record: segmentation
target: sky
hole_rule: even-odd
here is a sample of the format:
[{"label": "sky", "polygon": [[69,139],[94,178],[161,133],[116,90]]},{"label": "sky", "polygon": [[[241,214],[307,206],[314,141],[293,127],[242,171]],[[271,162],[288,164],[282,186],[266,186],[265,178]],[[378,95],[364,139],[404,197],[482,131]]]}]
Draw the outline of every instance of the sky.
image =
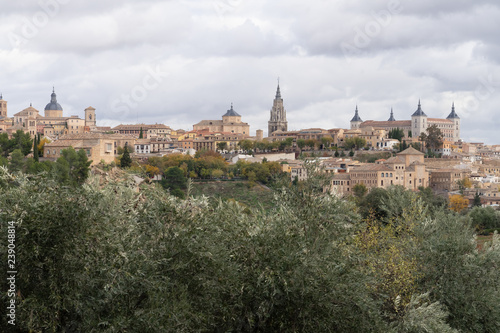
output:
[{"label": "sky", "polygon": [[95,106],[98,126],[143,123],[163,123],[174,129],[192,130],[192,125],[204,119],[220,119],[232,103],[244,122],[250,123],[251,134],[262,128],[265,134],[278,81],[286,110],[289,130],[309,128],[349,128],[357,104],[362,120],[387,120],[393,107],[395,120],[409,120],[420,99],[423,111],[431,118],[444,118],[450,113],[453,102],[461,121],[461,138],[466,141],[500,144],[498,133],[500,126],[500,2],[491,0],[335,0],[272,0],[140,0],[25,0],[3,2],[0,17],[0,91],[8,102],[9,117],[32,104],[42,113],[54,86],[65,116],[76,115],[83,117],[85,107]]}]

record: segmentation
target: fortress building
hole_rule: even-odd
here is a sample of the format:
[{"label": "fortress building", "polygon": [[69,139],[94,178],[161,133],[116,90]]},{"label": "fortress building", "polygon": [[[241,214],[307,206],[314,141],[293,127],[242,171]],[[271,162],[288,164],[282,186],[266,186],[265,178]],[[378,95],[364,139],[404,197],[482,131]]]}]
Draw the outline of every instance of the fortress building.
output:
[{"label": "fortress building", "polygon": [[428,127],[435,125],[440,129],[443,134],[443,139],[453,142],[459,141],[460,137],[460,119],[455,110],[454,102],[452,105],[452,110],[446,119],[436,118],[429,118],[422,108],[419,100],[417,109],[411,116],[411,120],[396,120],[391,107],[391,115],[387,121],[373,121],[375,120],[362,121],[359,115],[357,105],[356,107],[355,114],[351,121],[351,129],[361,129],[364,127],[370,127],[382,129],[389,131],[398,128],[403,130],[406,137],[412,137],[416,138],[420,136],[420,134],[426,131]]}]

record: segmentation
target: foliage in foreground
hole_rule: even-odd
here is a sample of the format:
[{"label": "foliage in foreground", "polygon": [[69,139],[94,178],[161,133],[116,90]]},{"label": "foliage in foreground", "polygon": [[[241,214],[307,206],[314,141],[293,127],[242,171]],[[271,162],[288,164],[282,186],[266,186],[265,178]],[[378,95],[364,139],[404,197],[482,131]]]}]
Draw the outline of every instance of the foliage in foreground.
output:
[{"label": "foliage in foreground", "polygon": [[[237,203],[195,199],[179,200],[157,188],[143,189],[139,194],[122,184],[111,184],[101,190],[90,182],[80,187],[63,186],[49,179],[14,177],[0,167],[0,182],[3,188],[0,204],[1,233],[7,236],[6,221],[16,221],[18,307],[16,328],[20,331],[47,332],[228,332],[500,332],[500,297],[498,289],[500,254],[498,242],[479,253],[475,247],[472,229],[467,218],[438,212],[430,217],[425,206],[418,197],[407,194],[411,201],[406,207],[390,203],[397,190],[384,199],[384,222],[361,220],[354,205],[317,191],[320,185],[306,182],[299,187],[284,187],[276,193],[276,209],[270,212],[254,210],[249,214]],[[2,318],[0,329],[6,330],[6,318]],[[6,293],[2,293],[2,304],[6,304]],[[6,237],[2,237],[0,243],[5,247]],[[376,267],[387,268],[381,273]]]}]

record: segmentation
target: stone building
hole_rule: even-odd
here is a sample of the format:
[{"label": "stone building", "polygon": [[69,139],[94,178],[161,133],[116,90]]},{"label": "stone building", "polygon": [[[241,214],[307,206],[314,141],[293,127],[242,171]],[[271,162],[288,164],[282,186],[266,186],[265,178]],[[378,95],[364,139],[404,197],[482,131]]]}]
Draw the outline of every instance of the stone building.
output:
[{"label": "stone building", "polygon": [[403,130],[406,138],[412,137],[417,139],[420,135],[420,134],[425,132],[428,127],[435,125],[440,129],[443,134],[443,139],[452,142],[458,142],[460,138],[460,119],[455,111],[454,102],[452,105],[452,110],[446,119],[434,118],[429,118],[422,109],[420,101],[419,101],[417,109],[411,116],[411,120],[395,120],[392,108],[389,119],[386,121],[373,121],[375,120],[362,121],[359,115],[357,106],[351,124],[351,129],[357,129],[369,126],[376,128],[385,129],[387,132],[397,128]]},{"label": "stone building", "polygon": [[130,135],[112,134],[90,133],[83,133],[79,134],[70,134],[60,137],[60,139],[44,145],[44,157],[54,161],[61,156],[61,151],[70,147],[72,147],[77,151],[81,149],[85,150],[89,159],[92,160],[92,165],[97,164],[102,160],[107,163],[113,162],[118,155],[117,148],[126,146],[130,147],[134,147],[136,139]]},{"label": "stone building", "polygon": [[365,164],[358,167],[354,167],[346,173],[341,176],[335,176],[331,183],[331,192],[340,195],[352,194],[352,187],[358,184],[363,184],[368,188],[386,188],[392,185],[400,185],[405,187],[406,189],[416,191],[420,186],[429,187],[429,174],[424,164],[424,154],[411,147],[399,153],[395,156],[375,164]]},{"label": "stone building", "polygon": [[268,136],[271,136],[273,132],[279,131],[286,132],[288,129],[288,125],[286,117],[286,111],[283,104],[283,100],[280,91],[279,82],[278,85],[275,98],[273,102],[273,106],[270,111],[270,119],[268,122]]},{"label": "stone building", "polygon": [[203,120],[193,126],[194,131],[204,130],[208,130],[210,132],[219,132],[241,134],[246,137],[250,136],[250,128],[249,124],[241,121],[241,116],[233,109],[233,105],[231,102],[231,108],[222,116],[222,120]]},{"label": "stone building", "polygon": [[[55,138],[62,135],[69,134],[80,134],[85,132],[89,132],[92,128],[95,128],[95,109],[91,107],[85,108],[85,119],[82,119],[75,115],[68,117],[63,116],[63,107],[57,102],[57,98],[54,88],[53,90],[50,101],[45,107],[44,112],[44,116],[40,115],[40,112],[31,105],[27,108],[15,114],[14,115],[11,131],[21,130],[33,136],[38,133]],[[0,100],[2,106],[0,111],[7,114],[6,102],[2,104]]]},{"label": "stone building", "polygon": [[176,131],[171,129],[169,126],[162,124],[121,124],[111,129],[113,132],[126,135],[131,135],[139,137],[142,129],[144,139],[149,138],[153,138],[157,137],[162,138],[169,138],[176,135]]}]

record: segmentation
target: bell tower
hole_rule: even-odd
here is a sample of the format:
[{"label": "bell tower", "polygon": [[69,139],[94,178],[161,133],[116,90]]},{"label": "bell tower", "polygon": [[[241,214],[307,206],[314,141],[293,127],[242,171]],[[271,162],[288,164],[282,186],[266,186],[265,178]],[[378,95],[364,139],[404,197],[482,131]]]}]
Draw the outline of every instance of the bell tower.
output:
[{"label": "bell tower", "polygon": [[95,111],[96,109],[90,106],[89,107],[85,109],[85,126],[88,126],[91,130],[96,128],[96,120]]},{"label": "bell tower", "polygon": [[1,93],[0,94],[0,118],[7,118],[7,101],[3,100],[3,97]]},{"label": "bell tower", "polygon": [[288,131],[288,125],[286,117],[286,111],[283,104],[283,100],[281,96],[279,82],[278,80],[278,84],[275,98],[273,102],[273,106],[270,112],[270,119],[268,122],[268,136],[271,136],[272,133],[278,130],[283,131]]}]

